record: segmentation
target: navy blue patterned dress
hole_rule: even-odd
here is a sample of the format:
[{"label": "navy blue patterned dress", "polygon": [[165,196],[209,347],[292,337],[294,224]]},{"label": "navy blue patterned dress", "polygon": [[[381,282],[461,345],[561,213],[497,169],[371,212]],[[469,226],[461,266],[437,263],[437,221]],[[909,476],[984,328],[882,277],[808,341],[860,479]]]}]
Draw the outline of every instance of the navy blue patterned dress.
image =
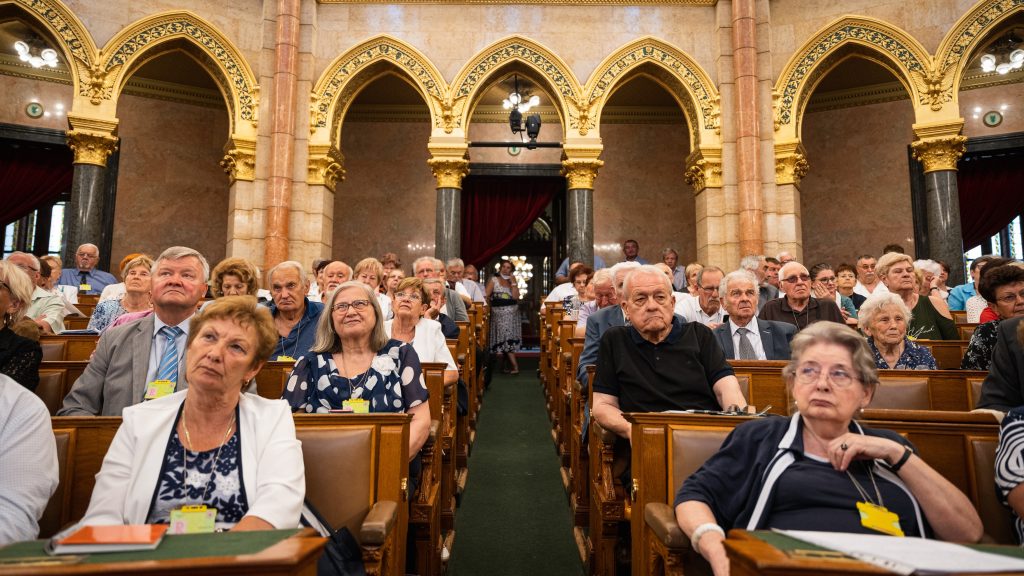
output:
[{"label": "navy blue patterned dress", "polygon": [[[1003,504],[1009,507],[1007,497],[1011,491],[1024,482],[1024,406],[1014,408],[1007,413],[1001,424],[1000,436],[995,465],[995,481]],[[1018,542],[1024,544],[1024,521],[1014,512],[1014,528]]]},{"label": "navy blue patterned dress", "polygon": [[160,473],[146,522],[151,523],[166,524],[170,523],[170,512],[183,506],[203,504],[217,510],[216,528],[229,529],[242,519],[248,511],[248,503],[244,485],[242,481],[241,442],[237,424],[239,416],[236,405],[234,433],[222,447],[206,451],[194,452],[185,449],[177,432],[178,420],[182,417],[180,408],[169,438]]},{"label": "navy blue patterned dress", "polygon": [[877,369],[920,370],[937,370],[937,364],[933,356],[928,348],[916,344],[907,338],[904,338],[904,350],[897,362],[895,366],[890,367],[878,350],[874,342],[873,337],[869,337],[867,341],[873,354]]},{"label": "navy blue patterned dress", "polygon": [[421,372],[420,359],[411,345],[391,338],[377,353],[367,371],[350,379],[340,375],[331,353],[309,353],[298,360],[288,378],[282,397],[289,402],[293,410],[310,413],[326,413],[332,410],[340,410],[344,401],[353,398],[367,399],[370,403],[370,412],[404,412],[428,400],[428,392],[420,377]]}]

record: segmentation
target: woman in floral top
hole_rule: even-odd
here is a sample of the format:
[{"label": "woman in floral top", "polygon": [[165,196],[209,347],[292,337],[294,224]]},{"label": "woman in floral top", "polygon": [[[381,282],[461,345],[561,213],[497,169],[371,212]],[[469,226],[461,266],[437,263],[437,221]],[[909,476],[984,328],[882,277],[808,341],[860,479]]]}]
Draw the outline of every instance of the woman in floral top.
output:
[{"label": "woman in floral top", "polygon": [[971,338],[970,343],[962,361],[961,369],[989,371],[993,350],[997,341],[998,327],[1002,320],[1024,315],[1024,268],[1019,262],[998,266],[985,266],[978,288],[980,294],[996,312],[998,319],[977,326]]},{"label": "woman in floral top", "polygon": [[860,328],[868,337],[869,347],[874,356],[876,365],[879,369],[932,370],[937,369],[937,364],[929,349],[915,344],[906,336],[911,319],[911,313],[901,297],[892,293],[882,293],[876,292],[865,301],[860,309],[858,319]]},{"label": "woman in floral top", "polygon": [[317,325],[316,337],[310,352],[298,360],[289,376],[283,395],[295,412],[326,413],[332,410],[350,410],[354,412],[395,412],[412,414],[410,437],[410,460],[416,456],[429,435],[430,417],[427,390],[420,377],[420,359],[410,344],[387,338],[384,328],[384,320],[374,290],[362,282],[352,281],[341,284],[330,296]]}]

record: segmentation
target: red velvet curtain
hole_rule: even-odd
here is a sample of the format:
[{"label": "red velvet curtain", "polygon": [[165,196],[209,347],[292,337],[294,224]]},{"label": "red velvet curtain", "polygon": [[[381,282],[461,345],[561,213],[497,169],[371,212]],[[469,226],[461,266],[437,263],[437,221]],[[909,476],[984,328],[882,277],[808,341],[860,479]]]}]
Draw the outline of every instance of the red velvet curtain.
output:
[{"label": "red velvet curtain", "polygon": [[73,172],[73,157],[69,148],[27,145],[8,145],[0,147],[0,225],[5,225],[18,220],[39,208],[56,201],[62,193],[71,189]]},{"label": "red velvet curtain", "polygon": [[1005,227],[1018,215],[1024,212],[1024,154],[966,158],[958,164],[958,185],[961,223],[964,249],[969,249],[982,243]]},{"label": "red velvet curtain", "polygon": [[461,200],[461,215],[462,231],[461,238],[462,258],[467,264],[482,267],[527,229],[540,216],[556,194],[565,189],[565,182],[563,178],[536,177],[469,176],[464,179]]}]

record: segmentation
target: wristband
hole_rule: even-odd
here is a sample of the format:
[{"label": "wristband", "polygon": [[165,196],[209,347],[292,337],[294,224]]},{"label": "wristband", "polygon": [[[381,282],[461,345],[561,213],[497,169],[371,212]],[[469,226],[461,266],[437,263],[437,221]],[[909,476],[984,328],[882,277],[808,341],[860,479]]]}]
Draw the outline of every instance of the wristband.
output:
[{"label": "wristband", "polygon": [[698,553],[701,553],[699,546],[700,539],[708,532],[718,532],[724,539],[726,536],[725,531],[718,525],[714,523],[705,523],[698,526],[694,531],[691,537],[691,548]]},{"label": "wristband", "polygon": [[889,466],[890,470],[894,473],[898,473],[902,467],[909,459],[912,456],[913,452],[909,447],[904,446],[904,453],[900,459],[895,463]]}]

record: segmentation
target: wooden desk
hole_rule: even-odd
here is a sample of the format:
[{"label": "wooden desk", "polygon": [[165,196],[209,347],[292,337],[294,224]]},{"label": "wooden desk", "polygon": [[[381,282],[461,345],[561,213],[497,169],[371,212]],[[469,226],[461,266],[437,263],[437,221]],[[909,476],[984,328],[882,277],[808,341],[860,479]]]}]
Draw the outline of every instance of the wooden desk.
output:
[{"label": "wooden desk", "polygon": [[[872,576],[882,574],[893,574],[893,572],[847,557],[835,552],[824,550],[810,544],[788,553],[744,530],[731,530],[725,544],[730,563],[730,572],[732,576],[790,576],[794,574],[832,575],[853,576]],[[1020,574],[1017,572],[998,572],[986,574]],[[974,576],[974,573],[958,573],[958,576]],[[1010,549],[1016,547],[1004,547]]]},{"label": "wooden desk", "polygon": [[[151,560],[103,561],[84,563],[96,559],[97,554],[82,563],[66,565],[26,566],[0,565],[0,575],[14,574],[25,575],[94,575],[129,574],[154,575],[159,574],[222,575],[226,574],[268,576],[316,576],[316,563],[326,541],[310,529],[303,529],[294,535],[277,542],[256,553],[248,554]],[[202,535],[201,538],[218,539],[233,533]],[[157,553],[168,545],[166,540],[157,550],[147,554]],[[11,545],[26,546],[33,543]],[[134,552],[133,556],[146,556]],[[178,538],[194,538],[192,535]]]}]

